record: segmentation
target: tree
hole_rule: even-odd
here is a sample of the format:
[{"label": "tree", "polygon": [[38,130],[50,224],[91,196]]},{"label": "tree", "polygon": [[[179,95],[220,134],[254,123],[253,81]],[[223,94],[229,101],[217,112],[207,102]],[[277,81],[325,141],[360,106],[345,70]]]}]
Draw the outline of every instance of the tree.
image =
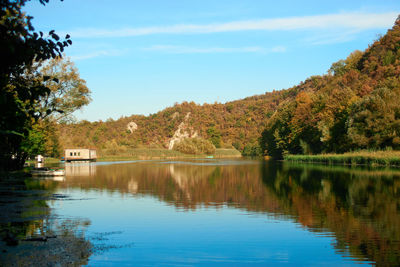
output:
[{"label": "tree", "polygon": [[219,131],[213,126],[207,129],[207,133],[211,142],[216,148],[220,148],[221,146],[221,135],[220,131]]},{"label": "tree", "polygon": [[[30,68],[25,71],[25,75],[30,80],[34,80],[43,84],[50,89],[50,93],[40,98],[35,107],[40,117],[33,126],[28,135],[23,138],[22,145],[22,151],[26,153],[29,157],[39,154],[45,154],[46,156],[59,157],[60,151],[57,127],[57,122],[66,122],[75,120],[72,113],[90,102],[90,91],[86,85],[86,81],[80,78],[79,72],[70,59],[65,57],[58,57],[45,61],[37,62]],[[47,110],[54,110],[58,112],[47,113]]]},{"label": "tree", "polygon": [[[29,0],[0,0],[0,7],[0,121],[0,169],[17,169],[22,167],[27,156],[20,147],[24,137],[27,137],[32,129],[33,125],[40,117],[40,112],[37,108],[37,103],[48,95],[51,91],[43,82],[36,80],[30,80],[25,74],[25,70],[31,68],[35,62],[57,57],[64,51],[64,48],[72,44],[68,34],[63,41],[52,29],[46,37],[42,32],[35,32],[31,22],[32,17],[25,14],[21,9]],[[56,111],[50,108],[46,110],[46,115]],[[50,0],[40,0],[41,4],[45,5]],[[43,77],[44,82],[50,79],[48,77]],[[58,82],[55,78],[53,82]]]},{"label": "tree", "polygon": [[[80,77],[78,70],[70,59],[64,56],[37,63],[26,73],[33,79],[37,79],[51,90],[37,102],[36,108],[40,114],[40,118],[44,119],[45,118],[51,121],[64,122],[73,120],[72,113],[77,110],[90,103],[91,99],[90,96],[91,92],[86,85],[86,81]],[[58,112],[47,113],[47,110],[53,110]]]},{"label": "tree", "polygon": [[398,87],[392,90],[387,88],[380,88],[373,92],[371,95],[363,97],[360,101],[356,102],[349,117],[348,124],[348,136],[353,143],[359,147],[364,148],[384,149],[386,147],[391,147],[395,149],[400,149],[400,91]]}]

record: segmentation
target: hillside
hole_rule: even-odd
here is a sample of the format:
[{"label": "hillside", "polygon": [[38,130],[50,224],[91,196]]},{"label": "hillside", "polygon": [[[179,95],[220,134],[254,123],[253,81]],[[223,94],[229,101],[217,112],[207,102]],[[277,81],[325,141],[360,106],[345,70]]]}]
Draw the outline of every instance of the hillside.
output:
[{"label": "hillside", "polygon": [[393,26],[387,33],[372,44],[364,52],[356,51],[352,53],[346,59],[333,63],[327,75],[311,77],[301,84],[292,88],[287,93],[292,96],[281,102],[276,112],[268,121],[261,143],[263,151],[271,156],[280,157],[285,153],[296,154],[311,154],[331,152],[343,152],[360,149],[400,149],[400,15]]},{"label": "hillside", "polygon": [[94,147],[100,151],[143,147],[168,148],[172,139],[181,136],[199,136],[209,140],[217,147],[234,147],[246,154],[264,153],[278,158],[285,154],[311,154],[331,152],[343,152],[360,149],[400,149],[400,19],[397,19],[393,28],[377,40],[364,51],[354,51],[346,59],[333,63],[327,74],[320,76],[313,76],[296,86],[285,90],[269,92],[264,94],[222,104],[207,104],[201,105],[186,102],[174,105],[150,116],[134,115],[116,120],[93,122],[83,121],[77,124],[65,124],[59,125],[61,147]]},{"label": "hillside", "polygon": [[[184,130],[194,133],[203,138],[211,140],[217,147],[234,147],[241,151],[247,146],[247,151],[251,147],[257,147],[259,138],[265,127],[265,123],[286,96],[286,90],[269,92],[268,93],[222,104],[208,104],[200,105],[193,103],[184,102],[165,109],[157,113],[148,116],[134,115],[116,120],[111,120],[95,122],[82,121],[76,124],[63,124],[59,125],[61,147],[94,147],[101,151],[107,149],[146,147],[156,147],[168,148],[171,139],[182,122]],[[132,127],[130,132],[127,127],[129,123]]]}]

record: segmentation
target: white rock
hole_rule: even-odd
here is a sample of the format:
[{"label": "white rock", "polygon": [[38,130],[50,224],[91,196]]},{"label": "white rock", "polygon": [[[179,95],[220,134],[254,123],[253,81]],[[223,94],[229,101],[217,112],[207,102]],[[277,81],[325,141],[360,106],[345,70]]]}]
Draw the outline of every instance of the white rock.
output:
[{"label": "white rock", "polygon": [[172,150],[175,144],[180,142],[182,139],[187,138],[193,138],[198,136],[198,133],[192,129],[193,128],[187,126],[186,123],[190,116],[190,112],[188,112],[185,117],[183,122],[180,123],[177,130],[175,132],[169,143],[169,145],[168,149],[171,150]]},{"label": "white rock", "polygon": [[138,127],[136,123],[132,121],[133,122],[128,123],[127,126],[127,132],[128,130],[131,134],[132,133],[136,130],[137,130]]}]

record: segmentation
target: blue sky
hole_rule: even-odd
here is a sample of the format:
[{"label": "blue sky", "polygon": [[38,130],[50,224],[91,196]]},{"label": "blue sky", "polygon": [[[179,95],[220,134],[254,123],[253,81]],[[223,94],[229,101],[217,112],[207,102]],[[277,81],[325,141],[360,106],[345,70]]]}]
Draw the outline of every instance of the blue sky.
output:
[{"label": "blue sky", "polygon": [[75,114],[78,119],[95,120],[117,119],[122,116],[155,113],[177,102],[192,101],[200,104],[229,101],[267,92],[291,87],[311,76],[324,74],[333,62],[344,58],[355,49],[364,50],[381,34],[391,27],[400,11],[400,0],[306,1],[270,1],[208,0],[198,1],[180,0],[157,1],[109,0],[52,0],[45,8],[34,0],[24,8],[28,14],[34,16],[33,24],[37,30],[48,31],[54,28],[58,34],[70,33],[73,45],[66,50],[66,55],[72,58],[92,92],[92,103]]}]

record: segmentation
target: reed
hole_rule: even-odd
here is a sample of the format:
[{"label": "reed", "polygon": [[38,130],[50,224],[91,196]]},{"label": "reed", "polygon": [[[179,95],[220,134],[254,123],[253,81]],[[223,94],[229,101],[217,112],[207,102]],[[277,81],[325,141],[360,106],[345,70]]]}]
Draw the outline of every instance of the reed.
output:
[{"label": "reed", "polygon": [[358,151],[341,154],[330,154],[308,155],[285,155],[283,160],[295,162],[316,163],[332,164],[353,165],[385,166],[395,166],[400,167],[400,151]]},{"label": "reed", "polygon": [[[200,154],[193,155],[189,154],[185,154],[178,151],[159,148],[136,148],[127,150],[122,153],[119,153],[115,155],[111,155],[103,152],[98,159],[98,161],[115,161],[138,160],[163,159],[186,158],[204,158],[210,155]],[[240,152],[235,149],[216,149],[212,156],[215,158],[237,157],[241,157]]]}]

